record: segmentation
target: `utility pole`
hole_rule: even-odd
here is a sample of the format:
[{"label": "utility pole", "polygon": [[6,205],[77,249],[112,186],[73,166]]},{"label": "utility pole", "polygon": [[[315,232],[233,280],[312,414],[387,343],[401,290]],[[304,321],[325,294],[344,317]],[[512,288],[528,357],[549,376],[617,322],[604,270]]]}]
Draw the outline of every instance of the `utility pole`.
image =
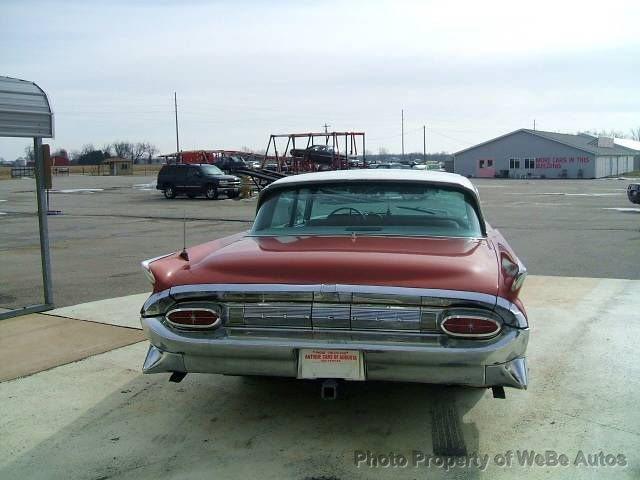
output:
[{"label": "utility pole", "polygon": [[404,161],[404,111],[402,108],[401,113],[401,119],[402,125],[401,130],[402,134],[401,151],[402,158]]},{"label": "utility pole", "polygon": [[423,156],[426,163],[427,156],[426,158],[426,125],[423,125]]},{"label": "utility pole", "polygon": [[174,105],[175,119],[176,141],[176,162],[180,157],[179,136],[178,122],[177,103],[177,94],[174,90]]},{"label": "utility pole", "polygon": [[534,118],[533,123],[533,129],[535,132],[536,128],[536,121]]},{"label": "utility pole", "polygon": [[331,126],[325,123],[323,126],[324,128],[324,133],[327,134],[328,132],[328,127],[329,127]]}]

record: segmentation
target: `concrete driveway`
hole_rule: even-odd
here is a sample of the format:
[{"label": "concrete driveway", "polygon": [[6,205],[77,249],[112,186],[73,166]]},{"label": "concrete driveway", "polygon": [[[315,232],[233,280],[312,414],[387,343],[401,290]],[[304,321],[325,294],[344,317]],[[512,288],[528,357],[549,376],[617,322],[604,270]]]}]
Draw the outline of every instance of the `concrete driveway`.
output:
[{"label": "concrete driveway", "polygon": [[[529,349],[531,383],[529,391],[507,391],[507,400],[493,399],[489,391],[410,384],[375,383],[349,384],[336,402],[320,401],[317,384],[290,380],[190,375],[180,384],[168,383],[168,375],[141,375],[140,368],[147,346],[142,342],[24,378],[0,384],[1,419],[0,478],[92,479],[131,478],[262,478],[266,479],[435,478],[640,478],[640,409],[636,408],[640,392],[640,281],[532,276],[527,282],[525,298],[534,328]],[[444,447],[467,453],[467,458],[430,457]],[[544,454],[528,466],[519,465],[525,450]],[[552,465],[554,455],[566,455],[569,466]],[[509,450],[514,454],[508,466]]]}]

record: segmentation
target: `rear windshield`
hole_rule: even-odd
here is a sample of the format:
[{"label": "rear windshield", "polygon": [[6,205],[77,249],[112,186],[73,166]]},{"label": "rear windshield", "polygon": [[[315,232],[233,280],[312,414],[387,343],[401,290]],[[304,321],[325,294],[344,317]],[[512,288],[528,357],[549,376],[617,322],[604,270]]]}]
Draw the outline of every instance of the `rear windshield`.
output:
[{"label": "rear windshield", "polygon": [[374,235],[480,237],[482,232],[473,196],[464,190],[438,185],[384,182],[366,183],[351,183],[321,184],[277,190],[263,202],[258,212],[252,231],[253,235],[267,236],[306,235],[350,235],[360,232]]}]

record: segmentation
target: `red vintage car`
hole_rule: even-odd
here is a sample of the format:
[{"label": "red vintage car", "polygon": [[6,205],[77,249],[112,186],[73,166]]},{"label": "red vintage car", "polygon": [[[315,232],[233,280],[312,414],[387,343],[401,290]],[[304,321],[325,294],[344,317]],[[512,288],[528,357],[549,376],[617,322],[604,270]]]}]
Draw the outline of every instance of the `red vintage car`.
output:
[{"label": "red vintage car", "polygon": [[503,387],[527,388],[526,350],[529,333],[528,319],[518,295],[527,271],[499,232],[484,221],[476,188],[463,176],[440,172],[401,170],[353,170],[315,173],[287,177],[270,184],[259,196],[255,221],[251,230],[143,262],[144,268],[153,285],[153,293],[142,308],[141,321],[151,344],[143,368],[144,373],[171,372],[173,381],[180,381],[187,372],[295,377],[301,379],[322,379],[330,397],[337,380],[379,380],[451,384],[494,388],[494,395],[504,397]]}]

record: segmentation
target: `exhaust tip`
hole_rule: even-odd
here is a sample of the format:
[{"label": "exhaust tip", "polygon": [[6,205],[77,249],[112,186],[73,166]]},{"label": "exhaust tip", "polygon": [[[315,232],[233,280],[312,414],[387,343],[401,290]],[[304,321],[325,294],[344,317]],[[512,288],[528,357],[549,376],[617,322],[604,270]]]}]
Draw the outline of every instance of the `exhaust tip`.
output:
[{"label": "exhaust tip", "polygon": [[175,383],[179,383],[186,377],[187,373],[185,372],[177,372],[173,371],[169,379],[169,381]]},{"label": "exhaust tip", "polygon": [[500,399],[505,399],[506,397],[504,387],[500,386],[496,386],[498,387],[492,387],[493,398]]}]

